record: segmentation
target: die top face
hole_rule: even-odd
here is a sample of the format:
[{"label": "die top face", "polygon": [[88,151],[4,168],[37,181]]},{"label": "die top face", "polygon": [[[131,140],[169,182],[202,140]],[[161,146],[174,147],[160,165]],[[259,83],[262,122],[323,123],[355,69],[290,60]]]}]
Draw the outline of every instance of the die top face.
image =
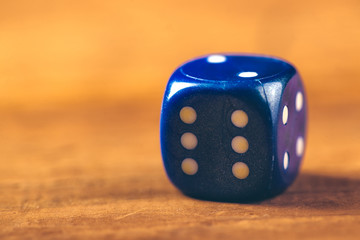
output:
[{"label": "die top face", "polygon": [[281,74],[292,68],[292,66],[285,62],[274,58],[250,55],[211,55],[206,57],[200,58],[184,64],[179,69],[184,75],[198,80],[219,81],[233,81],[237,82],[247,80],[264,80]]}]

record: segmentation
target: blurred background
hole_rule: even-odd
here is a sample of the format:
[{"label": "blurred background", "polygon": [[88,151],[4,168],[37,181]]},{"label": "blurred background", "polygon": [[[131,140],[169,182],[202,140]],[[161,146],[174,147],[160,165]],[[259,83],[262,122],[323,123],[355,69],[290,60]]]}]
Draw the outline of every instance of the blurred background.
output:
[{"label": "blurred background", "polygon": [[360,101],[359,87],[360,69],[360,2],[356,0],[292,1],[277,0],[247,1],[224,0],[220,2],[215,0],[199,1],[132,0],[78,1],[23,1],[1,1],[0,15],[0,104],[4,106],[21,107],[52,108],[60,104],[69,104],[93,101],[142,101],[153,100],[159,105],[166,82],[173,70],[184,61],[196,56],[216,52],[232,52],[263,53],[281,57],[295,63],[304,78],[311,104],[332,103],[351,103]]},{"label": "blurred background", "polygon": [[[266,240],[276,232],[279,237],[310,236],[317,239],[329,239],[359,236],[360,196],[360,127],[360,0],[354,0],[250,0],[208,0],[204,1],[188,0],[177,1],[155,0],[64,0],[60,1],[36,0],[0,0],[0,191],[0,238],[38,239],[43,238],[56,239],[60,236],[99,240],[101,236],[141,236],[145,239],[160,233],[165,239],[184,238],[182,226],[188,226],[195,236],[229,236],[240,233],[253,239],[253,229]],[[293,186],[285,193],[274,199],[255,205],[234,205],[195,201],[180,194],[166,178],[161,159],[159,141],[159,120],[161,103],[167,80],[178,65],[196,56],[219,52],[261,53],[281,57],[293,63],[303,77],[309,103],[309,124],[306,155],[301,174]]]}]

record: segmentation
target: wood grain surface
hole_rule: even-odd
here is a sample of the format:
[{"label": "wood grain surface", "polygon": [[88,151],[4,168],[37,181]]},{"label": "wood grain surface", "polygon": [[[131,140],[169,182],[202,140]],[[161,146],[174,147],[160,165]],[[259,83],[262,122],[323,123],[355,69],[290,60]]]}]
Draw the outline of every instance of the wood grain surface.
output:
[{"label": "wood grain surface", "polygon": [[[0,2],[0,239],[245,239],[359,239],[360,235],[360,30],[360,2],[356,0],[298,1],[275,0],[271,1],[144,1],[14,1]],[[286,192],[275,198],[250,204],[221,203],[196,200],[183,196],[168,180],[162,165],[159,142],[159,119],[162,94],[168,78],[177,65],[189,58],[211,52],[254,52],[277,55],[293,62],[302,74],[308,95],[310,113],[307,145],[304,163],[300,174],[296,181]]]}]

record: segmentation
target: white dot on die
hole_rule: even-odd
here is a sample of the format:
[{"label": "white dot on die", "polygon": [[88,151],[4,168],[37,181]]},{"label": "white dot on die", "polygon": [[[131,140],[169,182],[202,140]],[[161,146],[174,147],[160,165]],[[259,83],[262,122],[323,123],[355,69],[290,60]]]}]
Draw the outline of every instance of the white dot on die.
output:
[{"label": "white dot on die", "polygon": [[207,57],[207,62],[212,63],[222,63],[226,61],[226,57],[222,55],[212,55]]},{"label": "white dot on die", "polygon": [[191,107],[187,106],[182,108],[179,115],[180,115],[180,119],[185,123],[190,124],[194,123],[196,120],[197,116],[196,111]]},{"label": "white dot on die", "polygon": [[246,78],[254,77],[258,76],[258,73],[256,72],[240,72],[238,75],[239,77]]},{"label": "white dot on die", "polygon": [[247,165],[248,164],[246,164],[242,162],[236,162],[232,167],[232,172],[235,177],[239,179],[244,179],[248,177],[249,173],[249,169]]},{"label": "white dot on die", "polygon": [[246,126],[248,122],[248,117],[246,113],[244,111],[240,110],[237,110],[232,113],[231,118],[232,123],[237,127],[242,128]]},{"label": "white dot on die", "polygon": [[289,165],[289,153],[287,152],[285,152],[283,158],[283,164],[284,170],[287,170]]},{"label": "white dot on die", "polygon": [[239,136],[237,136],[233,138],[231,144],[234,151],[238,153],[244,153],[248,150],[249,146],[248,142],[245,137]]},{"label": "white dot on die", "polygon": [[283,109],[282,116],[282,121],[284,125],[286,125],[288,121],[288,117],[289,115],[288,111],[288,107],[285,105]]},{"label": "white dot on die", "polygon": [[299,158],[300,157],[303,155],[304,149],[304,141],[303,137],[298,137],[296,143],[296,154]]},{"label": "white dot on die", "polygon": [[190,150],[194,149],[197,145],[198,142],[196,137],[193,133],[187,132],[188,133],[184,133],[181,137],[181,143],[183,147],[189,150]]},{"label": "white dot on die", "polygon": [[303,107],[303,94],[301,92],[297,92],[295,102],[296,111],[299,111],[297,112],[301,111],[301,110]]},{"label": "white dot on die", "polygon": [[194,159],[190,158],[187,158],[183,160],[181,166],[183,172],[188,175],[193,175],[197,173],[198,169],[198,165],[196,161]]}]

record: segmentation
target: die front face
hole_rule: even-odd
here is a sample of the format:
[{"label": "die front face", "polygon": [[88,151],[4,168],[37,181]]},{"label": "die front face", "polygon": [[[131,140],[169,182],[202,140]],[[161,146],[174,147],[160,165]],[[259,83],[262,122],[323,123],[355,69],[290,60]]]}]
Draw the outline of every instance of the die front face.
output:
[{"label": "die front face", "polygon": [[271,158],[271,143],[266,139],[270,139],[270,125],[265,121],[265,117],[262,99],[257,97],[255,89],[251,92],[245,90],[241,96],[231,94],[231,90],[223,91],[213,88],[203,89],[195,87],[188,88],[179,93],[166,103],[166,116],[162,116],[162,142],[164,162],[168,175],[172,182],[187,195],[205,199],[231,201],[252,198],[265,192],[270,178]]},{"label": "die front face", "polygon": [[[293,179],[286,176],[287,172],[279,171],[279,152],[288,151],[288,140],[278,145],[276,137],[282,138],[283,132],[289,136],[293,133],[283,129],[277,123],[281,104],[289,104],[284,100],[292,97],[283,98],[279,97],[268,100],[267,93],[271,88],[264,89],[261,79],[268,79],[268,86],[273,82],[281,82],[282,86],[286,86],[293,69],[281,61],[255,56],[233,56],[211,55],[185,64],[175,71],[168,84],[164,97],[161,118],[161,147],[164,164],[168,177],[181,191],[190,196],[202,199],[224,201],[247,201],[264,198],[283,188],[286,184],[290,184]],[[289,172],[294,168],[296,173],[299,161],[291,160],[285,170]],[[281,78],[270,78],[284,72]]]}]

